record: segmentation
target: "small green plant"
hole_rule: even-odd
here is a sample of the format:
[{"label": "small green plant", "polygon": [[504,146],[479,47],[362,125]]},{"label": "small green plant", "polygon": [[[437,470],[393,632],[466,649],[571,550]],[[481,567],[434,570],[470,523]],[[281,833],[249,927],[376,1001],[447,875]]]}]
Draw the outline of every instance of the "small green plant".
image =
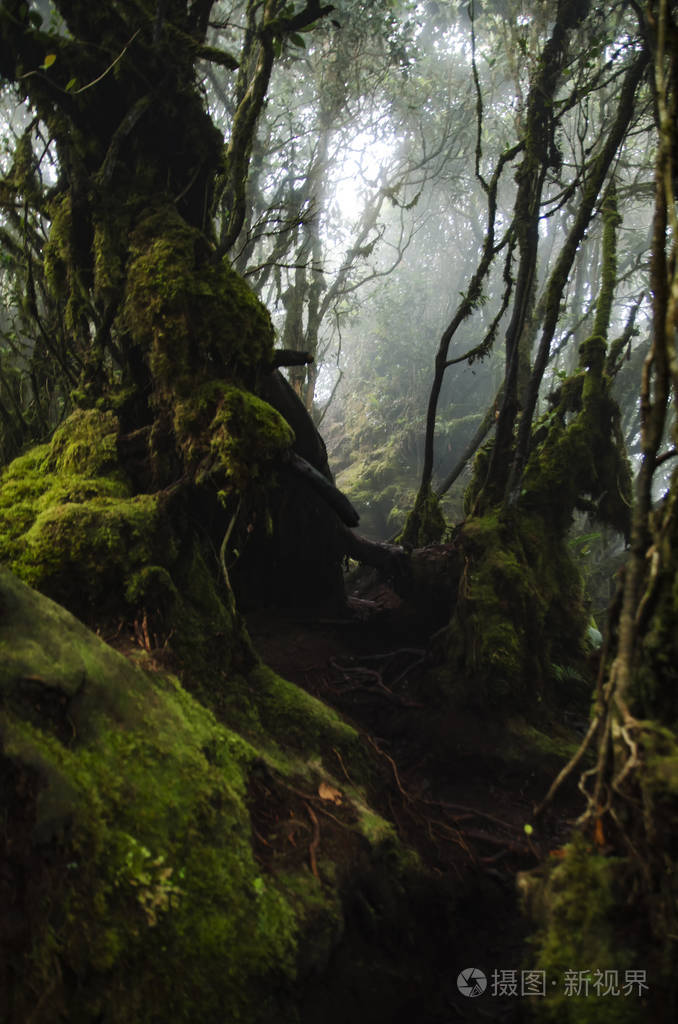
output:
[{"label": "small green plant", "polygon": [[[124,860],[124,866],[120,873],[125,882],[135,888],[138,901],[146,917],[149,926],[154,927],[158,922],[158,915],[171,909],[173,898],[175,902],[185,893],[173,880],[174,868],[165,864],[165,855],[161,854],[154,858],[150,850],[130,835],[128,839],[129,844]],[[183,868],[178,873],[179,880],[183,879]]]}]

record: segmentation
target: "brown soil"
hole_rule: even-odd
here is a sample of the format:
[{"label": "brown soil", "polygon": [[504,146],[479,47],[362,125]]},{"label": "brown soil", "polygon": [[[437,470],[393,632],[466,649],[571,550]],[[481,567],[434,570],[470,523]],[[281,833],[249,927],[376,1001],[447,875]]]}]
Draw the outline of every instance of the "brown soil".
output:
[{"label": "brown soil", "polygon": [[[508,766],[497,754],[500,725],[471,714],[431,712],[424,697],[427,677],[435,661],[435,634],[441,624],[425,620],[386,586],[375,579],[354,590],[343,613],[322,615],[317,609],[259,610],[248,615],[248,627],[260,656],[278,672],[341,712],[361,733],[382,767],[381,782],[369,796],[374,806],[395,824],[402,840],[416,851],[431,873],[455,893],[455,934],[449,936],[449,956],[442,955],[432,983],[431,1006],[389,1008],[374,1021],[440,1024],[457,1021],[519,1022],[528,1019],[528,999],[492,994],[493,971],[516,971],[519,992],[522,970],[533,966],[527,937],[534,927],[522,916],[516,890],[516,873],[534,868],[551,853],[556,855],[568,836],[567,821],[580,812],[574,793],[566,788],[538,830],[528,837],[523,829],[549,786],[558,767],[553,762],[529,769]],[[356,842],[346,808],[332,806],[330,814],[317,814],[318,801],[301,790],[275,794],[277,821],[261,821],[259,855],[265,863],[278,858],[313,858],[321,845],[328,854],[337,843]],[[470,967],[482,969],[488,980],[487,992],[476,1000],[465,997],[456,986],[459,973]],[[263,795],[277,784],[265,777],[256,783]],[[254,795],[254,806],[264,809],[272,804]],[[348,768],[338,763],[337,778]]]}]

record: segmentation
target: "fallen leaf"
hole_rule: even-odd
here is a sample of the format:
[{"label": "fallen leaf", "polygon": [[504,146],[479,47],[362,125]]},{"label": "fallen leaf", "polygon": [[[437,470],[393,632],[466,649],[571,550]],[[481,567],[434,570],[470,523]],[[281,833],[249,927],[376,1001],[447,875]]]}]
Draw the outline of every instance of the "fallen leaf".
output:
[{"label": "fallen leaf", "polygon": [[330,801],[338,805],[342,804],[342,795],[340,791],[329,785],[323,782],[318,786],[318,794],[323,801]]}]

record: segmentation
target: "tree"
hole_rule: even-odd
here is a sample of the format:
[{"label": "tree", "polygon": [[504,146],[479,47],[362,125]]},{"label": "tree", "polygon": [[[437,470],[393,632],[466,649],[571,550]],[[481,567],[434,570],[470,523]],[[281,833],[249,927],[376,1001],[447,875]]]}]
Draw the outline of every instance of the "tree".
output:
[{"label": "tree", "polygon": [[[514,679],[524,703],[553,694],[552,666],[567,664],[567,646],[578,651],[586,620],[582,593],[564,544],[576,510],[586,510],[593,519],[629,534],[630,476],[611,383],[619,367],[618,356],[631,336],[624,332],[614,344],[607,342],[617,280],[616,233],[619,229],[615,179],[609,176],[615,159],[618,177],[625,162],[618,159],[631,124],[642,126],[648,54],[625,20],[605,23],[583,6],[559,3],[531,71],[516,142],[504,148],[489,178],[483,172],[484,106],[476,58],[472,59],[477,91],[478,133],[475,170],[487,204],[486,231],[479,263],[440,342],[428,410],[425,454],[419,493],[402,538],[416,545],[440,537],[444,525],[438,507],[439,497],[489,431],[495,435],[478,453],[467,498],[468,517],[454,536],[468,560],[449,632],[452,677],[484,679],[486,687],[511,699]],[[469,446],[437,493],[433,490],[433,441],[440,390],[446,369],[461,360],[473,361],[485,356],[503,328],[505,367],[500,392]],[[572,372],[561,380],[546,372],[555,350],[566,291],[582,241],[596,221],[603,226],[598,260],[586,272],[600,280],[593,319]],[[490,289],[496,256],[505,252],[503,293],[494,285],[494,316],[481,338],[460,356],[449,356],[449,346],[460,325],[471,317]],[[582,99],[597,93],[615,98],[614,118],[607,109],[607,129],[589,144],[589,112],[576,114]],[[500,180],[508,167],[517,160],[511,219],[500,238],[496,239]],[[537,404],[546,384],[550,391],[545,411],[536,419]],[[564,582],[564,600],[557,601],[554,569]],[[562,239],[559,250],[549,242],[557,227]],[[540,225],[557,217],[542,241]],[[510,609],[501,592],[512,595]]]},{"label": "tree", "polygon": [[[248,2],[243,50],[236,56],[206,42],[213,2],[54,3],[47,23],[37,5],[11,0],[0,7],[0,72],[30,109],[3,185],[5,243],[17,284],[27,283],[25,335],[34,394],[14,410],[21,450],[0,476],[1,734],[0,779],[5,817],[1,890],[14,922],[2,938],[0,1016],[7,1021],[195,1019],[287,1020],[298,1015],[304,978],[326,968],[326,955],[351,928],[348,877],[374,873],[389,908],[410,888],[411,872],[388,826],[361,811],[348,823],[339,870],[322,879],[313,847],[279,876],[266,868],[268,815],[289,816],[288,800],[315,825],[319,782],[340,793],[329,765],[314,777],[329,752],[360,786],[368,776],[359,735],[336,715],[259,663],[235,604],[232,588],[234,549],[258,531],[265,538],[282,495],[289,503],[278,520],[277,553],[301,531],[296,547],[312,548],[311,528],[326,542],[307,562],[331,598],[338,592],[341,522],[353,514],[323,473],[325,453],[301,402],[278,385],[271,317],[223,256],[213,207],[223,189],[225,234],[238,233],[254,129],[278,45],[328,12],[316,2],[295,9],[273,0]],[[227,148],[207,113],[194,68],[203,59],[238,72],[232,130]],[[38,368],[51,378],[41,423],[23,425],[26,406],[43,400]],[[137,658],[127,660],[44,595],[50,595]],[[284,522],[297,491],[309,525]],[[284,416],[263,399],[277,388]],[[390,911],[382,918],[385,933],[400,928]]]},{"label": "tree", "polygon": [[[676,369],[672,349],[677,324],[675,299],[676,105],[677,32],[673,13],[666,4],[648,4],[643,13],[642,28],[651,57],[655,125],[657,137],[651,276],[653,324],[651,346],[644,361],[641,393],[642,451],[635,483],[629,557],[610,614],[608,647],[599,672],[596,700],[588,732],[575,756],[556,779],[538,813],[542,814],[567,776],[577,768],[585,751],[592,745],[596,753],[595,766],[581,776],[580,788],[587,802],[560,868],[546,873],[543,891],[545,912],[540,921],[540,961],[551,968],[568,953],[565,929],[571,934],[593,903],[598,908],[589,922],[590,946],[597,960],[606,946],[609,951],[625,923],[642,921],[635,955],[653,977],[653,991],[646,994],[649,1012],[659,1020],[672,1020],[678,1000],[670,946],[676,920],[674,823],[676,811],[672,769],[675,764],[676,473],[660,501],[654,499],[653,482],[675,455],[675,425],[670,429],[674,447],[664,451],[669,404],[676,392]],[[562,1020],[574,1019],[561,1002],[553,1008]],[[591,880],[584,897],[575,876]]]},{"label": "tree", "polygon": [[[275,314],[284,348],[313,356],[313,362],[290,369],[289,378],[308,408],[312,411],[319,364],[329,359],[342,309],[400,265],[415,229],[415,216],[408,216],[430,180],[443,176],[457,153],[458,119],[438,115],[442,100],[425,121],[417,114],[423,97],[430,98],[432,80],[427,61],[412,38],[412,20],[395,14],[392,4],[344,4],[334,12],[339,21],[314,34],[305,49],[293,48],[288,58],[298,69],[297,87],[293,90],[283,68],[274,76],[257,146],[257,158],[248,183],[249,197],[247,221],[233,246],[234,262]],[[335,196],[341,177],[352,176],[357,209],[341,217]],[[232,103],[214,75],[210,80],[227,113]],[[405,222],[397,227],[388,211],[397,209]],[[370,146],[381,150],[377,163],[368,153]],[[377,257],[388,250],[385,265]]]},{"label": "tree", "polygon": [[[266,522],[266,512],[238,505],[244,491],[256,505],[254,481],[264,477],[254,454],[261,443],[266,470],[289,450],[292,434],[282,418],[254,397],[276,366],[270,318],[221,255],[211,211],[220,194],[224,235],[237,234],[245,213],[243,189],[258,119],[278,44],[320,18],[327,10],[314,2],[296,11],[274,2],[248,4],[243,53],[237,57],[206,44],[211,4],[160,6],[133,12],[109,11],[97,19],[78,5],[56,6],[64,21],[51,31],[44,30],[40,13],[19,3],[3,8],[2,69],[36,111],[38,119],[28,125],[4,189],[28,211],[20,228],[33,256],[27,270],[33,317],[48,353],[54,349],[48,326],[58,323],[56,357],[61,353],[61,404],[71,397],[80,409],[111,410],[120,425],[120,458],[138,490],[188,490],[202,506],[221,496],[221,527],[209,526],[225,535],[238,507],[238,529],[246,530],[249,514]],[[238,71],[231,135],[227,147],[205,111],[194,68],[200,58]],[[40,190],[36,184],[36,130],[45,135],[58,172],[56,181]],[[329,555],[337,577],[340,553],[337,541]],[[244,448],[233,440],[237,422]],[[297,434],[313,428],[297,423]],[[321,452],[317,467],[326,473]]]}]

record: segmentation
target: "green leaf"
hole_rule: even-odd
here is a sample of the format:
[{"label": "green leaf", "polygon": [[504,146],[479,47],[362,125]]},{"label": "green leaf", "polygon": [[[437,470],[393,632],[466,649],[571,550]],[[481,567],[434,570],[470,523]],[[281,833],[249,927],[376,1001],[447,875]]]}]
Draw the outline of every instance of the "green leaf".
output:
[{"label": "green leaf", "polygon": [[297,47],[306,48],[306,42],[302,36],[295,32],[290,34],[289,38],[291,43]]},{"label": "green leaf", "polygon": [[533,828],[529,823],[525,823],[527,824],[524,824],[524,830],[525,834],[529,836],[533,834]]},{"label": "green leaf", "polygon": [[69,91],[73,89],[77,83],[77,79],[74,77],[69,80],[65,87],[65,91]]},{"label": "green leaf", "polygon": [[282,55],[282,42],[280,38],[276,37],[273,41],[273,48],[275,57],[278,58]]},{"label": "green leaf", "polygon": [[28,15],[28,19],[33,25],[35,27],[39,29],[43,22],[43,18],[39,11],[30,11]]},{"label": "green leaf", "polygon": [[44,62],[41,66],[42,69],[45,70],[49,69],[55,62],[57,58],[57,54],[51,53],[46,55]]}]

